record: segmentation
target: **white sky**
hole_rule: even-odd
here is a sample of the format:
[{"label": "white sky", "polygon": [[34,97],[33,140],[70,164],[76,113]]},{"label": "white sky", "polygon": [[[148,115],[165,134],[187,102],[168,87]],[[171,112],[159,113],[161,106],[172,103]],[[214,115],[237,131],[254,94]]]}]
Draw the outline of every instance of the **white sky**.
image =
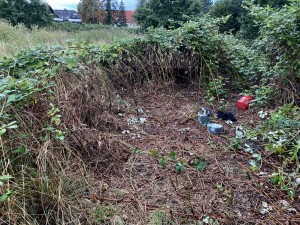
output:
[{"label": "white sky", "polygon": [[[52,8],[57,9],[77,9],[77,5],[79,1],[80,0],[45,0],[45,2],[49,3]],[[133,10],[135,9],[137,4],[137,0],[123,0],[125,5],[125,9],[128,10]],[[117,1],[120,2],[120,1],[121,0]]]}]

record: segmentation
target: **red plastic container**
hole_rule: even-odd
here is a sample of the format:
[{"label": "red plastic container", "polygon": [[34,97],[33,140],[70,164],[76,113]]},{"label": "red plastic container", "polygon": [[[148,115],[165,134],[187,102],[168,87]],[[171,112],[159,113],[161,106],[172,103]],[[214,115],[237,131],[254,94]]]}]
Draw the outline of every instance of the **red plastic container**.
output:
[{"label": "red plastic container", "polygon": [[247,95],[246,96],[242,96],[236,103],[236,106],[238,109],[245,110],[247,109],[251,100],[251,96]]}]

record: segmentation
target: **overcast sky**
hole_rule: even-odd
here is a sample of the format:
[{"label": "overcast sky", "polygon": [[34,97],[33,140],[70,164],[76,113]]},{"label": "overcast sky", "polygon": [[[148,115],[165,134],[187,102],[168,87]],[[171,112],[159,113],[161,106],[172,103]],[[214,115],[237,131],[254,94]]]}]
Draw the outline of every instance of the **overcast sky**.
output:
[{"label": "overcast sky", "polygon": [[[44,0],[49,3],[52,8],[57,9],[76,9],[78,4],[79,0]],[[137,0],[123,0],[125,5],[125,9],[128,10],[133,10],[135,9],[137,4]],[[120,1],[121,0],[117,1],[120,2]]]}]

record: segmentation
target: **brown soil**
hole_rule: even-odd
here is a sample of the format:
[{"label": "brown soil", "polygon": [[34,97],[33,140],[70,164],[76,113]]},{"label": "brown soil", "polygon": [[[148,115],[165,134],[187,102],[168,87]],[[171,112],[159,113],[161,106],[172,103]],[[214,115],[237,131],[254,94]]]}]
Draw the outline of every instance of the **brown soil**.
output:
[{"label": "brown soil", "polygon": [[[221,120],[214,117],[213,122],[224,124],[225,132],[221,135],[214,135],[209,133],[206,127],[200,127],[197,120],[197,111],[206,104],[200,92],[161,87],[152,88],[152,91],[135,91],[134,97],[128,97],[124,94],[122,98],[130,103],[130,107],[118,108],[113,116],[117,127],[114,131],[105,132],[105,138],[111,146],[118,146],[115,153],[112,147],[110,157],[124,160],[111,167],[97,167],[97,173],[102,181],[99,193],[88,193],[85,198],[116,208],[118,216],[127,224],[148,224],[155,212],[160,212],[163,217],[160,223],[151,222],[155,224],[197,224],[196,221],[201,221],[207,216],[214,219],[216,224],[300,224],[300,218],[298,200],[292,200],[276,186],[269,182],[269,177],[277,164],[271,156],[263,160],[263,164],[259,172],[255,173],[250,170],[248,161],[252,156],[241,151],[234,151],[229,144],[229,139],[235,135],[235,126],[241,124],[248,127],[254,125],[259,119],[254,109],[240,111],[235,108],[234,104],[239,96],[231,96],[226,110],[232,112],[238,120],[230,126]],[[176,161],[183,161],[186,170],[182,173],[176,172],[176,162],[172,161],[169,154],[173,150],[176,154]],[[207,162],[207,166],[204,172],[197,171],[191,163],[196,159]],[[296,211],[290,212],[281,205],[280,200],[286,200]],[[139,122],[128,124],[128,119],[134,117],[138,119],[145,116],[146,120],[143,124]],[[265,214],[260,213],[263,201],[273,208]],[[165,169],[161,166],[160,159],[164,155],[168,160]],[[151,154],[151,150],[156,150],[159,156],[155,157]],[[265,157],[268,153],[261,152]],[[258,173],[264,171],[263,175]],[[217,109],[212,109],[214,113]]]}]

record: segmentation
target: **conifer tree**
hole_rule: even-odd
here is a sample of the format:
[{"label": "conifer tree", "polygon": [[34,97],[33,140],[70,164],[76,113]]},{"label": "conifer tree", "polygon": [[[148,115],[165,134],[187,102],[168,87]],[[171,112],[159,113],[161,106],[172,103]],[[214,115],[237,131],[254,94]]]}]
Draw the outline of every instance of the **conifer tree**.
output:
[{"label": "conifer tree", "polygon": [[119,8],[118,26],[127,26],[127,21],[126,14],[125,5],[123,1],[124,0],[121,0]]},{"label": "conifer tree", "polygon": [[112,17],[112,23],[113,25],[118,24],[119,12],[119,7],[118,0],[111,0]]},{"label": "conifer tree", "polygon": [[105,7],[106,15],[106,19],[105,23],[109,25],[111,25],[113,22],[112,8],[111,4],[111,0],[106,0],[106,9]]}]

